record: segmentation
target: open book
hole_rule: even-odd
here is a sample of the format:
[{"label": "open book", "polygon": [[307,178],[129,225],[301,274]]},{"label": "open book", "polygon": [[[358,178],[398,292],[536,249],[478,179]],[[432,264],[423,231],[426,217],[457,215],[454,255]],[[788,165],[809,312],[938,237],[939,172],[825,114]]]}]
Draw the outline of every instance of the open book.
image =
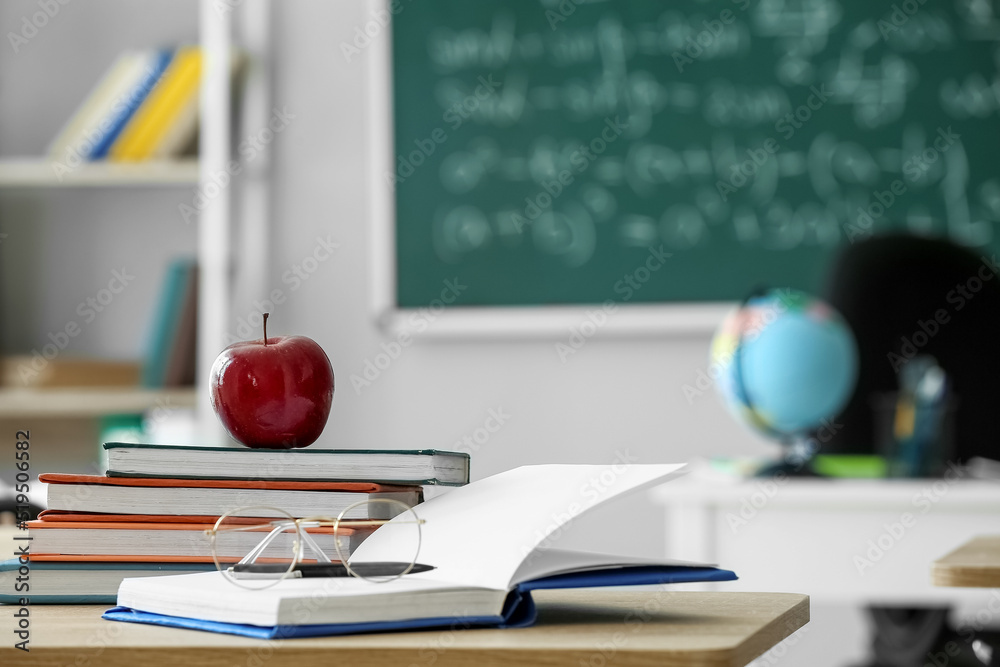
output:
[{"label": "open book", "polygon": [[[680,474],[682,465],[537,465],[514,469],[454,490],[416,506],[418,515],[425,521],[419,562],[434,568],[381,584],[358,578],[289,579],[263,590],[247,590],[233,585],[217,572],[167,577],[126,579],[119,588],[118,606],[104,614],[106,619],[159,624],[268,638],[324,635],[453,625],[501,627],[531,625],[535,614],[529,591],[544,588],[566,588],[733,580],[736,574],[705,565],[554,549],[552,543],[578,516],[610,500],[668,480]],[[376,531],[352,554],[350,563],[400,561],[399,547],[381,529]]]}]

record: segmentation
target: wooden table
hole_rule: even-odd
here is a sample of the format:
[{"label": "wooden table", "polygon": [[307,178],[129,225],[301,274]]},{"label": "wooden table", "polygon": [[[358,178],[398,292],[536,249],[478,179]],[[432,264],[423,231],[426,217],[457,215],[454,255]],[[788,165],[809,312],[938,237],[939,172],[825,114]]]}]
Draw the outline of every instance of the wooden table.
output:
[{"label": "wooden table", "polygon": [[305,667],[316,665],[447,667],[457,666],[496,667],[530,666],[564,667],[627,665],[641,667],[743,667],[809,621],[809,599],[806,595],[785,593],[746,593],[614,591],[535,591],[540,613],[535,627],[512,630],[442,630],[311,639],[257,640],[211,633],[100,620],[106,606],[34,606],[30,608],[30,654],[13,648],[13,607],[0,607],[0,663],[6,667],[25,666],[126,667],[184,664],[188,667],[232,666]]},{"label": "wooden table", "polygon": [[990,535],[977,537],[933,563],[932,572],[932,582],[938,586],[990,588],[1000,587],[1000,535]]}]

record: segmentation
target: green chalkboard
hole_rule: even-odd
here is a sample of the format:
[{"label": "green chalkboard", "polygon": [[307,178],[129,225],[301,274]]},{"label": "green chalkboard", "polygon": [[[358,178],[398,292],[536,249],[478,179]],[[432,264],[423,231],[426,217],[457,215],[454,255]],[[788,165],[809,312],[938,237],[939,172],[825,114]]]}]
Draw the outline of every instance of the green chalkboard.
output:
[{"label": "green chalkboard", "polygon": [[1000,218],[1000,2],[989,0],[870,2],[858,0],[728,0],[697,2],[547,0],[398,0],[393,18],[394,172],[384,174],[396,193],[397,302],[400,307],[421,307],[439,298],[449,279],[464,285],[455,306],[734,300],[759,284],[817,290],[829,260],[838,247],[882,230],[901,229],[950,238],[979,250],[1000,248],[995,228]]}]

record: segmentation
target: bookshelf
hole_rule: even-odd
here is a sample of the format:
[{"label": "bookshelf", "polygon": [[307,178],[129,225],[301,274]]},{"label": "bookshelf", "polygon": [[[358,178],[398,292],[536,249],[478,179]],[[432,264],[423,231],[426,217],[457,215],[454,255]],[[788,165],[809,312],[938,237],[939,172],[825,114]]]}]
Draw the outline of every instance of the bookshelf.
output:
[{"label": "bookshelf", "polygon": [[[266,125],[270,110],[269,83],[264,66],[269,57],[270,0],[246,0],[221,11],[219,0],[197,0],[198,42],[204,57],[200,85],[200,121],[197,159],[136,163],[93,162],[77,167],[60,178],[48,157],[0,157],[0,189],[41,191],[74,188],[108,189],[100,197],[116,197],[123,187],[137,192],[145,189],[184,188],[193,191],[214,186],[213,176],[224,171],[233,154],[231,137],[249,128],[256,129]],[[92,387],[59,389],[0,388],[0,420],[85,420],[116,413],[140,412],[167,402],[176,407],[197,407],[202,437],[209,442],[224,434],[209,406],[207,382],[212,361],[226,344],[226,332],[231,323],[235,297],[260,294],[267,267],[267,237],[268,183],[267,160],[261,159],[218,195],[209,198],[197,214],[196,253],[200,271],[198,334],[197,385],[195,389],[159,391],[137,388]],[[238,119],[233,116],[231,63],[234,32],[238,31],[240,48],[256,66],[246,67]],[[235,233],[234,210],[240,216],[239,234]],[[234,240],[240,241],[237,248],[230,247]],[[86,25],[90,16],[79,19]]]},{"label": "bookshelf", "polygon": [[52,162],[44,158],[26,157],[22,158],[0,158],[0,188],[32,187],[37,188],[125,186],[195,186],[199,181],[199,165],[196,159],[131,164],[107,162],[94,162],[83,165],[61,176],[57,175]]},{"label": "bookshelf", "polygon": [[88,419],[110,414],[125,414],[138,413],[159,407],[170,408],[190,408],[196,405],[196,393],[194,389],[155,390],[126,387],[101,387],[97,388],[54,388],[38,389],[0,388],[0,420],[51,419]]}]

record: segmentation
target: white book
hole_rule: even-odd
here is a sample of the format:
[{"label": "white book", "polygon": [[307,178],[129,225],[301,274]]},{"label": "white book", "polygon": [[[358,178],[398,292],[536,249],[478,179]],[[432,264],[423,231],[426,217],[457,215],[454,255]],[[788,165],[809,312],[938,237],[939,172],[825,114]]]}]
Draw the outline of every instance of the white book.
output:
[{"label": "white book", "polygon": [[[681,473],[682,465],[541,465],[522,467],[487,478],[426,501],[415,509],[424,524],[418,562],[434,568],[381,584],[360,578],[289,579],[263,590],[239,589],[217,572],[155,579],[143,578],[126,579],[119,588],[118,608],[105,613],[108,619],[167,624],[263,637],[339,634],[364,630],[423,627],[461,622],[472,625],[522,625],[533,621],[530,590],[541,588],[734,580],[734,573],[699,564],[553,549],[552,540],[577,518],[600,504],[672,479]],[[402,551],[409,548],[392,540],[391,522],[365,540],[350,557],[351,564],[403,561]]]},{"label": "white book", "polygon": [[189,478],[198,479],[240,479],[354,481],[406,484],[447,485],[463,485],[469,481],[469,457],[468,453],[428,450],[315,449],[307,448],[290,450],[121,443],[104,443],[108,458],[108,475],[115,477]]}]

